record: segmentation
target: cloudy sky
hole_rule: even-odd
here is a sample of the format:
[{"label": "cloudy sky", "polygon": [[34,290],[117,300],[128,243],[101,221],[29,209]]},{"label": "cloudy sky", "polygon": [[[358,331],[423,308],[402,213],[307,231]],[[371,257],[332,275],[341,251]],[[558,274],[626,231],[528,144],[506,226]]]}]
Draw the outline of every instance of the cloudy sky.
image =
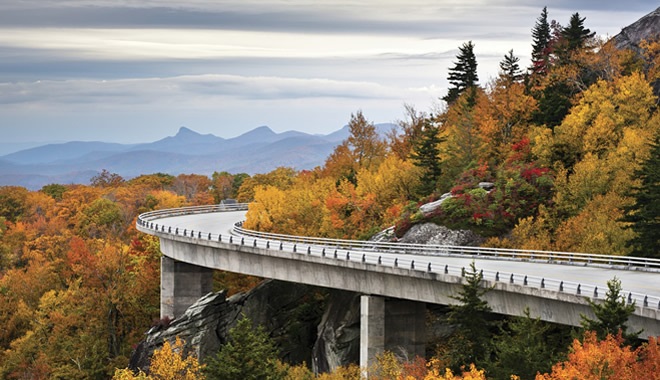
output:
[{"label": "cloudy sky", "polygon": [[657,0],[556,0],[551,2],[533,0],[107,0],[1,0],[0,11],[0,145],[75,140],[98,140],[124,143],[153,141],[175,133],[180,126],[229,138],[264,124],[278,132],[293,130],[326,134],[341,128],[358,109],[374,122],[393,122],[402,118],[405,103],[425,112],[433,109],[446,92],[446,75],[461,43],[474,41],[481,84],[497,75],[498,63],[510,48],[527,67],[531,49],[531,30],[544,5],[548,5],[549,17],[565,25],[574,11],[587,18],[585,25],[599,34],[610,37],[658,6]]}]

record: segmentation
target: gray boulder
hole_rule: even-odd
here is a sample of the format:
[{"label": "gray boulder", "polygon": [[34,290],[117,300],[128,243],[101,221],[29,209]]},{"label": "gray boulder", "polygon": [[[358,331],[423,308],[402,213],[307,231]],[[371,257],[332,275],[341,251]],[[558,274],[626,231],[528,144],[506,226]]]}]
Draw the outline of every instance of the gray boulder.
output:
[{"label": "gray boulder", "polygon": [[483,242],[483,238],[472,231],[466,230],[453,230],[446,227],[432,223],[423,223],[412,226],[399,241],[402,243],[416,244],[439,245],[466,246],[478,246]]}]

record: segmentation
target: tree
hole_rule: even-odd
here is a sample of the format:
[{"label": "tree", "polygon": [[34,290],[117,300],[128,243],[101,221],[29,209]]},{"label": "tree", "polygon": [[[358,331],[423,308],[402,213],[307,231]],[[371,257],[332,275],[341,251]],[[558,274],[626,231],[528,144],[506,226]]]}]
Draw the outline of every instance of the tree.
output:
[{"label": "tree", "polygon": [[239,379],[250,380],[275,379],[284,379],[282,368],[278,365],[277,350],[274,343],[261,325],[255,329],[250,320],[243,316],[229,332],[229,340],[215,356],[211,357],[204,371],[209,380]]},{"label": "tree", "polygon": [[586,18],[580,18],[580,14],[576,12],[570,17],[569,25],[561,30],[561,34],[562,40],[561,47],[559,52],[560,58],[568,58],[569,55],[582,49],[586,46],[587,41],[595,36],[595,32],[592,32],[583,25]]},{"label": "tree", "polygon": [[459,47],[459,53],[453,67],[449,69],[448,81],[452,87],[449,88],[447,95],[441,98],[449,104],[453,104],[463,92],[469,91],[470,94],[468,104],[474,105],[474,98],[472,93],[474,89],[478,84],[477,64],[476,57],[474,53],[474,45],[471,40]]},{"label": "tree", "polygon": [[469,271],[465,271],[465,282],[460,293],[451,297],[459,302],[451,306],[448,315],[448,322],[457,327],[449,340],[445,355],[453,370],[458,370],[462,366],[472,363],[478,364],[484,360],[491,351],[490,327],[491,323],[488,316],[492,309],[482,298],[490,289],[482,286],[483,274],[477,270],[474,262],[471,262]]},{"label": "tree", "polygon": [[202,368],[196,357],[190,355],[186,355],[184,351],[185,347],[184,342],[177,336],[173,345],[169,341],[165,341],[161,349],[155,351],[150,361],[149,374],[147,375],[140,371],[135,375],[130,369],[116,369],[112,380],[200,380],[204,379]]},{"label": "tree", "polygon": [[356,163],[358,169],[362,168],[371,169],[380,164],[385,156],[386,150],[386,145],[377,132],[374,124],[365,118],[360,110],[355,115],[351,114],[351,119],[349,123],[350,136],[347,138],[346,142],[350,148]]},{"label": "tree", "polygon": [[615,277],[607,282],[608,290],[606,294],[604,302],[598,303],[588,299],[590,306],[597,319],[591,319],[583,315],[581,315],[583,329],[587,331],[594,331],[599,339],[605,339],[606,336],[619,334],[630,343],[636,340],[642,331],[628,333],[626,323],[629,317],[635,310],[635,306],[634,302],[627,304],[625,298],[621,293],[622,289],[620,280]]},{"label": "tree", "polygon": [[411,158],[415,166],[419,167],[422,171],[422,175],[420,179],[420,196],[427,196],[433,193],[437,188],[437,183],[442,173],[439,144],[444,141],[439,132],[439,126],[429,119],[425,119],[420,136],[412,147]]},{"label": "tree", "polygon": [[632,196],[634,199],[634,204],[626,209],[627,213],[624,220],[631,223],[630,228],[637,234],[628,244],[633,247],[633,255],[644,257],[660,257],[660,251],[658,248],[660,245],[660,133],[656,133],[655,141],[651,147],[651,152],[649,157],[635,173],[635,177],[640,178],[641,184],[635,188]]},{"label": "tree", "polygon": [[105,169],[103,169],[99,174],[91,178],[90,182],[93,187],[107,188],[110,187],[116,187],[120,185],[125,182],[122,176],[116,173],[112,173]]},{"label": "tree", "polygon": [[522,72],[518,63],[520,59],[513,54],[513,49],[511,49],[504,57],[502,61],[499,63],[500,69],[500,76],[505,82],[507,87],[511,86],[511,84],[516,83],[521,81],[523,77]]},{"label": "tree", "polygon": [[499,379],[509,378],[511,374],[516,375],[523,379],[531,379],[539,372],[545,372],[550,370],[556,361],[557,353],[554,346],[548,343],[547,337],[550,331],[550,325],[541,321],[540,318],[531,318],[529,308],[525,308],[524,316],[514,318],[494,341],[495,360],[487,367],[489,375]]},{"label": "tree", "polygon": [[635,350],[623,344],[623,338],[619,336],[608,335],[602,340],[598,339],[595,332],[586,332],[582,343],[579,339],[574,340],[566,361],[554,365],[550,374],[536,375],[536,380],[559,380],[572,379],[595,380],[611,379],[621,380],[658,379],[658,368],[660,368],[660,358],[658,354],[658,346],[657,339],[650,338],[649,343]]},{"label": "tree", "polygon": [[548,22],[548,18],[547,7],[544,7],[541,14],[537,20],[532,32],[533,43],[532,44],[532,66],[530,69],[533,74],[546,74],[548,69],[550,53],[551,33],[550,26]]}]

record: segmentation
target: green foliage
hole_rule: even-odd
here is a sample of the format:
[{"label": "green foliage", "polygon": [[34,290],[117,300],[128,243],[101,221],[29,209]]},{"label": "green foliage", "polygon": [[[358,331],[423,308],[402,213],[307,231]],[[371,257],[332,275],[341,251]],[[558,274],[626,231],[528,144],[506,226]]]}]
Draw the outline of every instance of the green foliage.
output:
[{"label": "green foliage", "polygon": [[633,196],[635,203],[626,210],[628,212],[624,220],[633,224],[629,227],[638,235],[629,242],[633,249],[633,255],[644,257],[660,257],[660,138],[660,134],[657,134],[649,157],[642,165],[640,169],[635,172],[635,176],[641,180],[641,184],[634,189]]},{"label": "green foliage", "polygon": [[67,188],[66,186],[59,184],[50,184],[42,187],[41,191],[46,194],[50,196],[54,199],[58,201],[63,199],[62,198],[65,191],[66,192]]},{"label": "green foliage", "polygon": [[[448,94],[441,99],[450,104],[454,103],[459,97],[463,93],[467,90],[471,90],[478,85],[477,63],[474,51],[474,45],[471,40],[459,47],[459,53],[453,67],[449,69],[448,80],[451,86],[448,91]],[[474,99],[471,99],[470,104],[474,106]]]},{"label": "green foliage", "polygon": [[414,144],[412,148],[411,158],[416,166],[422,169],[420,195],[427,196],[433,193],[437,188],[437,183],[442,173],[440,155],[439,145],[443,140],[439,134],[439,126],[428,119],[426,119],[420,136]]},{"label": "green foliage", "polygon": [[490,318],[491,308],[482,298],[490,289],[482,286],[483,274],[477,270],[474,262],[472,262],[469,270],[465,271],[465,282],[460,292],[452,298],[459,302],[451,306],[448,315],[448,322],[457,328],[447,343],[446,359],[452,369],[458,369],[471,363],[482,363],[490,352],[491,342],[491,334],[490,329],[492,325]]},{"label": "green foliage", "polygon": [[589,304],[597,319],[591,319],[581,314],[582,321],[581,323],[584,331],[595,331],[599,339],[604,339],[608,335],[616,336],[620,331],[624,339],[630,343],[634,342],[642,331],[628,333],[626,323],[629,317],[635,310],[635,306],[634,302],[627,304],[624,295],[621,293],[622,289],[620,280],[615,277],[607,282],[608,288],[604,302],[599,303],[589,300]]},{"label": "green foliage", "polygon": [[500,77],[504,79],[508,87],[513,83],[521,81],[523,77],[522,72],[518,63],[521,60],[513,54],[513,49],[511,49],[504,57],[500,64]]},{"label": "green foliage", "polygon": [[595,32],[591,32],[589,28],[585,28],[584,24],[585,18],[581,18],[577,12],[570,17],[569,25],[561,30],[562,43],[558,53],[561,59],[562,57],[584,48],[586,45],[587,41],[595,36]]},{"label": "green foliage", "polygon": [[204,372],[209,380],[241,379],[248,380],[266,380],[284,379],[285,371],[278,365],[277,350],[274,344],[261,325],[255,329],[250,320],[244,317],[237,322],[235,327],[230,330],[229,340],[214,357],[210,357]]},{"label": "green foliage", "polygon": [[561,331],[552,331],[552,326],[542,321],[538,318],[531,318],[529,308],[526,308],[522,317],[514,317],[500,332],[494,339],[494,356],[486,367],[490,376],[496,379],[509,379],[510,375],[516,375],[523,379],[533,379],[537,372],[545,373],[551,370],[552,365],[560,359],[558,351],[564,348],[556,342],[549,341],[552,335],[561,335]]},{"label": "green foliage", "polygon": [[532,44],[532,64],[531,71],[535,74],[546,74],[549,62],[551,35],[548,19],[547,7],[544,7],[541,14],[537,20],[532,32],[533,43]]}]

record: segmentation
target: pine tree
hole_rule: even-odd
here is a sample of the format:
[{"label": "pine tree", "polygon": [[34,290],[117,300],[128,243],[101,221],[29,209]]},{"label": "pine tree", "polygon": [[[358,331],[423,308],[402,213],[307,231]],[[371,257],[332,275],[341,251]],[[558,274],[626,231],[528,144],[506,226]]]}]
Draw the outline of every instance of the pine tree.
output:
[{"label": "pine tree", "polygon": [[497,379],[508,379],[512,373],[522,379],[533,379],[537,372],[543,373],[550,371],[552,366],[558,359],[558,354],[555,346],[548,341],[548,335],[557,331],[551,331],[552,325],[543,322],[538,318],[531,318],[529,308],[525,308],[524,316],[513,318],[499,336],[495,338],[494,345],[495,358],[487,367],[489,375]]},{"label": "pine tree", "polygon": [[641,180],[641,185],[636,188],[632,196],[635,201],[634,205],[626,209],[627,215],[624,220],[633,224],[629,227],[638,235],[629,243],[633,248],[633,255],[643,257],[660,257],[660,137],[658,133],[652,146],[649,158],[642,165],[639,170],[636,171],[635,176]]},{"label": "pine tree", "polygon": [[591,32],[590,29],[584,27],[584,22],[587,17],[581,18],[580,17],[579,13],[575,12],[571,17],[568,26],[562,29],[561,34],[562,37],[565,41],[567,50],[570,52],[584,48],[587,41],[595,36],[595,32]]},{"label": "pine tree", "polygon": [[[466,91],[472,91],[478,84],[477,64],[476,57],[474,53],[474,44],[470,41],[463,44],[459,49],[459,53],[457,56],[457,62],[454,63],[454,67],[449,69],[448,80],[452,87],[449,88],[447,95],[441,98],[449,104],[453,103],[458,99],[460,95]],[[474,105],[474,99],[471,104]]]},{"label": "pine tree", "polygon": [[533,40],[532,47],[532,66],[530,69],[533,74],[546,74],[548,67],[550,54],[551,30],[548,21],[547,7],[544,7],[532,31],[532,36]]},{"label": "pine tree", "polygon": [[522,72],[518,63],[520,59],[513,54],[513,50],[510,50],[499,64],[501,72],[500,73],[500,77],[504,80],[508,87],[513,83],[521,81],[523,77]]},{"label": "pine tree", "polygon": [[421,181],[420,195],[425,196],[432,194],[436,190],[438,181],[442,173],[440,155],[439,145],[443,140],[439,134],[439,126],[429,119],[426,119],[420,137],[413,147],[411,157],[415,166],[420,167],[423,171]]},{"label": "pine tree", "polygon": [[261,326],[255,329],[248,318],[244,317],[237,322],[235,327],[230,330],[230,339],[215,356],[210,358],[204,372],[209,380],[216,379],[220,380],[229,379],[256,380],[275,380],[284,379],[282,368],[278,364],[277,351],[273,342]]},{"label": "pine tree", "polygon": [[471,262],[469,271],[465,271],[466,282],[457,296],[451,296],[460,303],[451,306],[448,315],[448,322],[456,326],[456,330],[448,342],[447,358],[451,363],[452,369],[458,370],[461,366],[473,363],[477,364],[485,360],[491,349],[490,328],[492,324],[488,317],[492,309],[481,297],[491,289],[482,287],[483,274],[477,270],[474,262]]},{"label": "pine tree", "polygon": [[616,335],[621,331],[623,337],[630,343],[634,342],[642,331],[628,333],[626,323],[630,315],[634,312],[635,308],[634,302],[627,304],[624,295],[621,294],[622,289],[620,280],[615,277],[607,282],[608,289],[605,299],[603,303],[596,303],[588,299],[588,301],[597,319],[591,319],[581,314],[582,326],[585,331],[595,331],[599,339],[603,339],[608,335]]}]

